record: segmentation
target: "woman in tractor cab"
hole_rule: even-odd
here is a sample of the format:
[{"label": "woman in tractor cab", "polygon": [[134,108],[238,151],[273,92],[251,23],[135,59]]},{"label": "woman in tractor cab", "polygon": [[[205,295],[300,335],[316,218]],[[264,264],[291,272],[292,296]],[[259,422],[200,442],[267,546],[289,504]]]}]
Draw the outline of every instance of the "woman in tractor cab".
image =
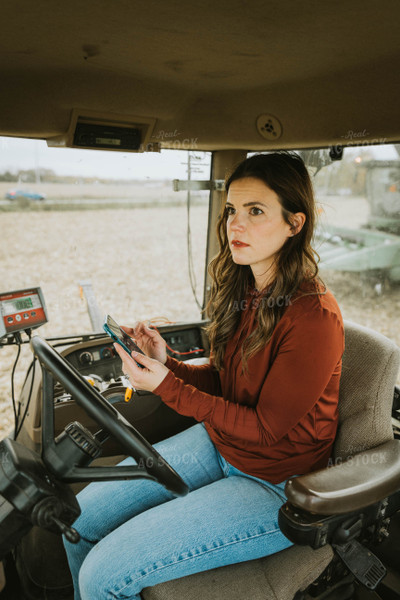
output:
[{"label": "woman in tractor cab", "polygon": [[125,371],[136,388],[151,391],[180,414],[193,417],[200,423],[156,445],[158,451],[188,484],[191,493],[179,499],[155,482],[140,480],[89,484],[77,497],[83,512],[74,525],[82,537],[77,546],[65,542],[77,599],[88,600],[107,598],[139,599],[141,589],[201,571],[266,556],[291,546],[278,527],[278,510],[285,501],[284,488],[286,479],[327,466],[337,429],[339,384],[344,340],[343,320],[334,297],[320,280],[312,242],[316,212],[312,184],[304,162],[295,153],[279,152],[252,156],[239,164],[226,182],[226,203],[218,224],[219,252],[210,265],[213,284],[208,310],[211,354],[209,365],[188,365],[167,356],[165,343],[159,333],[141,323],[126,329],[147,355],[129,355],[116,344]]}]

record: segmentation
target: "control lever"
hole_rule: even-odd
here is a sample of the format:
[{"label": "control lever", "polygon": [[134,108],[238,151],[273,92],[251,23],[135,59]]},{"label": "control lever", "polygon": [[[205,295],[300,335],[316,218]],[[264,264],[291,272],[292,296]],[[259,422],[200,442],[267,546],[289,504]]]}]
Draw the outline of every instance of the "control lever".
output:
[{"label": "control lever", "polygon": [[31,519],[33,524],[53,532],[64,534],[68,541],[72,543],[78,543],[80,539],[80,535],[75,529],[64,522],[60,517],[63,513],[65,519],[69,513],[65,512],[65,508],[59,498],[53,496],[48,496],[36,504],[32,511]]},{"label": "control lever", "polygon": [[68,526],[53,515],[48,519],[55,524],[61,534],[64,534],[69,543],[77,544],[80,540],[80,535],[77,530],[73,528]]}]

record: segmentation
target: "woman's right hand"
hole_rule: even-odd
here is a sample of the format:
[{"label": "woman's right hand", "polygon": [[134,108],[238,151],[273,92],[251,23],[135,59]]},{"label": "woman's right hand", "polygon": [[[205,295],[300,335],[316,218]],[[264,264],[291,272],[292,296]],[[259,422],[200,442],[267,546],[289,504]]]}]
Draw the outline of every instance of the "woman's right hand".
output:
[{"label": "woman's right hand", "polygon": [[124,326],[121,328],[131,337],[132,337],[141,350],[149,357],[155,359],[163,364],[167,361],[166,343],[157,330],[149,327],[143,322],[137,322],[133,328]]}]

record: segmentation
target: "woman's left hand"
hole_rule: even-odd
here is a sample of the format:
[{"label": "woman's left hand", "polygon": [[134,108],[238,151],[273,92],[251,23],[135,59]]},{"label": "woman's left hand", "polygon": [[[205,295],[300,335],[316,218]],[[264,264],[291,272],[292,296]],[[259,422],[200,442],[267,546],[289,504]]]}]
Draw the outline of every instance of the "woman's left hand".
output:
[{"label": "woman's left hand", "polygon": [[[129,376],[129,380],[135,388],[152,392],[164,379],[169,371],[167,367],[160,362],[140,353],[133,352],[131,357],[117,342],[113,346],[123,362],[123,372]],[[145,368],[140,368],[135,361],[141,364]]]}]

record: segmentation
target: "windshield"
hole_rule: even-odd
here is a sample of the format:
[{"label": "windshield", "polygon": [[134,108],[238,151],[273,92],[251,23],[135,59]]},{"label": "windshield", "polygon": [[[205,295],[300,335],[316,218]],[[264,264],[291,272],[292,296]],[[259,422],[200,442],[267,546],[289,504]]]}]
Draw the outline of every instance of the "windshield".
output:
[{"label": "windshield", "polygon": [[[132,325],[138,320],[149,320],[157,324],[181,321],[199,321],[201,316],[205,262],[209,195],[207,191],[173,191],[173,179],[210,180],[210,154],[202,152],[168,151],[143,155],[95,151],[47,148],[46,142],[1,138],[0,142],[2,149],[0,169],[0,269],[1,293],[40,286],[46,303],[49,321],[36,332],[45,337],[63,336],[92,332],[86,296],[87,283],[101,315],[108,313],[121,325]],[[16,352],[15,346],[0,349],[1,368],[0,383],[0,415],[3,428],[11,427],[10,376]],[[30,348],[24,345],[15,376],[17,397],[27,367],[31,359]]]},{"label": "windshield", "polygon": [[[1,292],[41,286],[50,321],[36,331],[46,337],[87,333],[93,331],[85,294],[89,290],[101,314],[109,313],[120,325],[131,325],[139,318],[160,324],[201,319],[207,236],[209,191],[173,191],[173,180],[210,180],[211,154],[202,152],[170,151],[141,155],[93,151],[49,149],[44,142],[2,138],[2,162],[0,166],[0,220]],[[400,344],[400,158],[395,145],[345,147],[342,160],[333,160],[328,150],[299,151],[312,174],[317,201],[319,222],[313,245],[320,256],[320,276],[336,296],[344,317],[379,331]],[[15,358],[16,347],[1,348],[0,406],[2,427],[5,432],[11,427],[10,376]],[[15,378],[16,398],[32,355],[24,345]]]}]

